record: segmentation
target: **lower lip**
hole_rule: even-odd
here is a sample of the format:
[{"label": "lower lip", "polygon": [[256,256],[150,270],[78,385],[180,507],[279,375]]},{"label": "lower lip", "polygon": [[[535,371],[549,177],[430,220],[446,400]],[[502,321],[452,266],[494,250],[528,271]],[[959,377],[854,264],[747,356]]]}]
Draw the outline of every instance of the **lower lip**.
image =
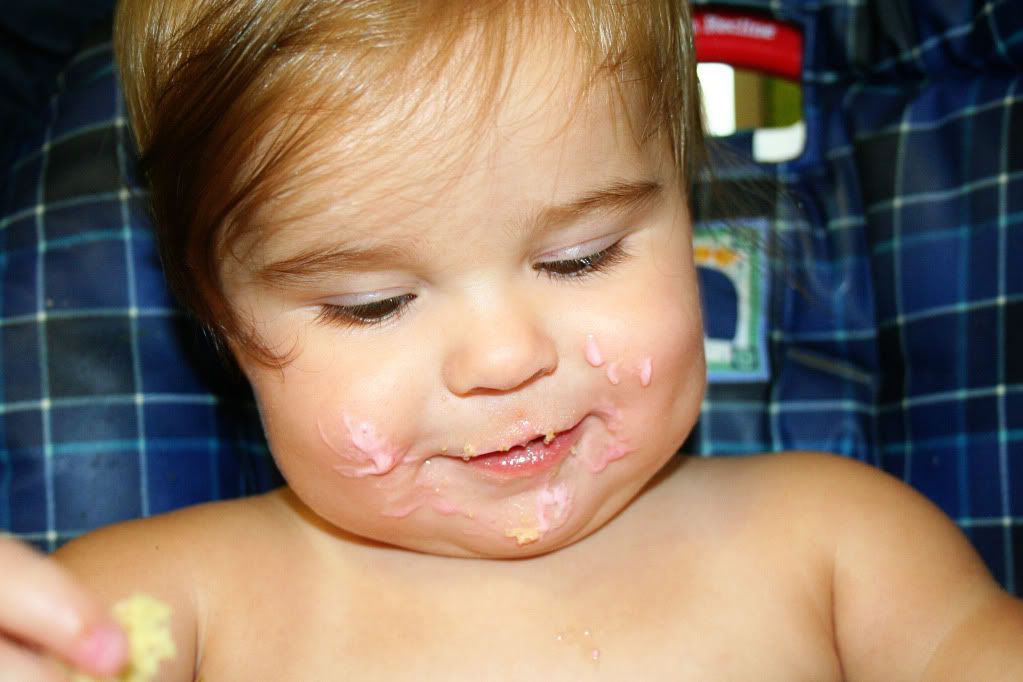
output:
[{"label": "lower lip", "polygon": [[523,446],[517,446],[506,452],[496,452],[475,457],[468,461],[468,465],[493,475],[508,477],[526,477],[542,473],[551,469],[567,457],[578,440],[580,427],[576,426],[560,433],[549,443],[545,444],[542,437],[530,442]]}]

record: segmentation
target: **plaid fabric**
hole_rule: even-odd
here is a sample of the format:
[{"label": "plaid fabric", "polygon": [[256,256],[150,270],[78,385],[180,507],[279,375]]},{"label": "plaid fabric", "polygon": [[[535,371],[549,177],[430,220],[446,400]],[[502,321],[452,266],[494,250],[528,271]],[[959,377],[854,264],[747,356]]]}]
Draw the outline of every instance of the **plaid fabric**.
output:
[{"label": "plaid fabric", "polygon": [[[722,182],[746,192],[759,181],[776,182],[777,191],[764,193],[750,214],[771,216],[774,236],[769,329],[772,376],[767,382],[710,386],[701,423],[686,449],[708,454],[808,448],[836,452],[875,464],[925,493],[964,528],[998,579],[1011,591],[1023,590],[1023,82],[1023,12],[1017,0],[954,4],[920,0],[836,0],[819,2],[738,0],[719,4],[757,9],[803,28],[805,43],[803,87],[808,146],[800,158],[776,165],[734,164],[721,170]],[[702,221],[745,216],[742,208],[707,204]],[[750,135],[737,135],[726,143],[749,153]]]},{"label": "plaid fabric", "polygon": [[53,80],[99,22],[110,14],[115,0],[33,0],[29,2],[5,2],[0,17],[0,131],[0,168],[7,168],[17,141],[22,140],[32,127],[32,114],[45,104],[52,91]]},{"label": "plaid fabric", "polygon": [[0,527],[47,549],[96,526],[196,503],[265,489],[277,480],[250,399],[238,398],[202,338],[176,308],[164,285],[147,219],[143,215],[141,192],[129,181],[133,155],[114,75],[109,41],[87,48],[68,65],[40,125],[40,139],[28,140],[2,184],[0,211],[0,508]]}]

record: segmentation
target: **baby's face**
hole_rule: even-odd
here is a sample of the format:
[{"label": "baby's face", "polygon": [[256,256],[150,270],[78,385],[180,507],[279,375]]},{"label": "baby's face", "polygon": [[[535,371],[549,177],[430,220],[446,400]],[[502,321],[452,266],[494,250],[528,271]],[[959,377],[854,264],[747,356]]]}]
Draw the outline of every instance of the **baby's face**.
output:
[{"label": "baby's face", "polygon": [[242,315],[250,315],[265,343],[293,359],[282,371],[240,358],[256,394],[272,452],[295,494],[319,516],[346,532],[425,552],[461,556],[511,557],[541,554],[578,541],[620,512],[673,454],[697,418],[704,385],[701,324],[686,205],[665,144],[638,142],[602,87],[578,102],[577,87],[566,74],[552,74],[542,59],[526,60],[490,126],[471,129],[445,121],[443,94],[428,98],[404,129],[373,137],[360,149],[350,134],[323,146],[324,158],[342,159],[329,179],[309,187],[303,217],[262,232],[223,273],[227,295]]}]

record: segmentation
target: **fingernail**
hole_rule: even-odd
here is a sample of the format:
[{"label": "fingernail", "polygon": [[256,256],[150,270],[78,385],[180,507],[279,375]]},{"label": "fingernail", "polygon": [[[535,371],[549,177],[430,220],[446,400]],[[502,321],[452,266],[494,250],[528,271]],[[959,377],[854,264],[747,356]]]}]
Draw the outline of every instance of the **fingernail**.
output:
[{"label": "fingernail", "polygon": [[105,624],[94,627],[79,644],[79,662],[89,667],[92,672],[104,675],[112,675],[117,673],[123,668],[128,656],[128,642],[121,629],[113,625]]}]

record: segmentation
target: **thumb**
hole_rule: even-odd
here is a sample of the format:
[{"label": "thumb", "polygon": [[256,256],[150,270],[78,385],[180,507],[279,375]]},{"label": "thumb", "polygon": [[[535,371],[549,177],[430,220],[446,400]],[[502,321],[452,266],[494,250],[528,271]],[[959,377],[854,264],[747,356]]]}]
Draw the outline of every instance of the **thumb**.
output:
[{"label": "thumb", "polygon": [[115,674],[126,664],[128,656],[128,641],[122,630],[93,595],[69,572],[52,560],[10,537],[0,537],[0,565],[4,577],[0,581],[0,637],[19,641],[33,648],[62,659],[87,673],[104,676]]}]

